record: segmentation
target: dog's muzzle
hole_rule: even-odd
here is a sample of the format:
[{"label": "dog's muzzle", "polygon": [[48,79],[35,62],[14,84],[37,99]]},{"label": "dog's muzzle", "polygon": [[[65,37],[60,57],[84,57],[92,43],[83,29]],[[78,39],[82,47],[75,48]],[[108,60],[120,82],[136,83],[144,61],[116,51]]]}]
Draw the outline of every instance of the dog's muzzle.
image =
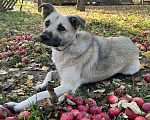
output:
[{"label": "dog's muzzle", "polygon": [[49,46],[58,47],[61,45],[62,39],[60,37],[56,36],[54,36],[51,32],[49,33],[44,33],[40,36],[41,40],[41,43],[45,44]]}]

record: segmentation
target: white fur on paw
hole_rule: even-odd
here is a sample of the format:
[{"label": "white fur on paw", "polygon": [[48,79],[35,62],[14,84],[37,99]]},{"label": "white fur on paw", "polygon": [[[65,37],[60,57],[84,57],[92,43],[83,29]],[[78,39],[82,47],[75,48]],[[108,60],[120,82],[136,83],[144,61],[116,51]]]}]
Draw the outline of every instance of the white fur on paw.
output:
[{"label": "white fur on paw", "polygon": [[13,102],[9,102],[4,104],[8,105],[6,106],[9,108],[15,111],[16,112],[20,111],[17,106],[19,105],[19,103]]},{"label": "white fur on paw", "polygon": [[44,85],[40,84],[41,85],[37,85],[35,88],[36,91],[41,91],[46,88]]}]

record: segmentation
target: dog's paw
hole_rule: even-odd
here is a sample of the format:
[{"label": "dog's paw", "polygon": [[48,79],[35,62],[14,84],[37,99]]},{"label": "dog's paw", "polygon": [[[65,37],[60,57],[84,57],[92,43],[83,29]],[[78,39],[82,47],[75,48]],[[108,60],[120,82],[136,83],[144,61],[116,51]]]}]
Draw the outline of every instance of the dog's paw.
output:
[{"label": "dog's paw", "polygon": [[21,108],[19,108],[19,103],[13,102],[9,102],[4,104],[12,111],[17,112],[21,111]]},{"label": "dog's paw", "polygon": [[35,87],[35,89],[38,93],[39,92],[45,89],[47,89],[45,88],[47,87],[42,84],[38,85]]}]

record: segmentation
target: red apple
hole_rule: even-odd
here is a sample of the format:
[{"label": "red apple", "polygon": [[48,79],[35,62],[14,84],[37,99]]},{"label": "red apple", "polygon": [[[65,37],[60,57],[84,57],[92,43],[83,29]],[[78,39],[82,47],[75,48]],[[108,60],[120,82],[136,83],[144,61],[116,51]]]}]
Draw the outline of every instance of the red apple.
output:
[{"label": "red apple", "polygon": [[138,41],[137,40],[137,38],[132,38],[131,40],[134,42]]},{"label": "red apple", "polygon": [[22,111],[24,112],[20,112],[18,117],[20,118],[18,119],[24,119],[25,117],[25,120],[27,120],[31,114],[31,112],[27,111]]},{"label": "red apple", "polygon": [[150,120],[150,113],[149,113],[145,115],[145,118],[148,120]]},{"label": "red apple", "polygon": [[69,94],[65,97],[68,98],[69,100],[73,100],[73,97]]},{"label": "red apple", "polygon": [[135,120],[145,120],[147,119],[142,116],[139,116],[134,119]]},{"label": "red apple", "polygon": [[143,107],[142,106],[144,103],[143,99],[139,97],[134,97],[132,100],[132,102],[136,102],[139,107]]},{"label": "red apple", "polygon": [[18,55],[20,55],[22,53],[18,50],[13,54]]},{"label": "red apple", "polygon": [[130,108],[127,108],[125,111],[125,113],[129,118],[134,119],[138,116],[138,115],[133,112]]},{"label": "red apple", "polygon": [[88,108],[87,107],[83,105],[80,105],[76,108],[80,111],[83,111],[88,112]]},{"label": "red apple", "polygon": [[35,50],[37,52],[39,52],[41,49],[41,47],[36,47]]},{"label": "red apple", "polygon": [[6,53],[7,56],[9,57],[13,55],[13,54],[9,49]]},{"label": "red apple", "polygon": [[79,112],[80,111],[76,109],[72,109],[71,111],[74,115],[75,117]]},{"label": "red apple", "polygon": [[9,48],[11,51],[14,50],[14,46],[10,46],[10,48]]},{"label": "red apple", "polygon": [[109,95],[107,99],[107,101],[111,104],[113,104],[117,103],[119,99],[117,99],[119,98],[114,95]]},{"label": "red apple", "polygon": [[76,120],[82,120],[84,118],[89,118],[90,120],[91,116],[89,114],[83,111],[79,112],[76,116]]},{"label": "red apple", "polygon": [[110,118],[108,114],[104,113],[98,113],[103,117],[104,117],[105,120],[110,120]]},{"label": "red apple", "polygon": [[25,49],[24,46],[19,46],[19,50],[24,50]]},{"label": "red apple", "polygon": [[146,82],[150,83],[150,75],[146,75],[144,79],[145,79]]},{"label": "red apple", "polygon": [[113,117],[117,117],[121,112],[119,108],[115,107],[113,107],[109,109],[109,116],[113,118]]},{"label": "red apple", "polygon": [[14,48],[14,50],[18,50],[19,48],[19,46],[17,44]]},{"label": "red apple", "polygon": [[91,119],[85,118],[81,119],[84,120],[89,120]]},{"label": "red apple", "polygon": [[129,102],[127,103],[131,102],[131,99],[128,97],[122,97],[124,98],[120,98],[120,100],[127,100]]},{"label": "red apple", "polygon": [[137,44],[136,47],[140,49],[143,45],[141,44]]},{"label": "red apple", "polygon": [[123,89],[120,89],[116,90],[116,92],[117,96],[119,94],[123,94],[124,96],[125,92]]},{"label": "red apple", "polygon": [[90,98],[91,99],[86,100],[86,102],[85,103],[89,105],[89,107],[93,106],[97,106],[97,105],[96,101]]},{"label": "red apple", "polygon": [[24,63],[27,63],[31,60],[29,58],[25,57],[22,59],[23,64]]},{"label": "red apple", "polygon": [[144,45],[140,47],[141,52],[142,51],[145,51],[146,49],[146,47]]},{"label": "red apple", "polygon": [[100,116],[102,115],[97,114],[93,116],[92,119],[93,120],[105,120],[104,117]]},{"label": "red apple", "polygon": [[9,109],[2,106],[0,106],[0,119],[4,119],[6,117],[3,115],[3,111],[4,111],[8,114],[6,114],[7,117],[11,116],[12,113],[11,112]]},{"label": "red apple", "polygon": [[16,117],[14,116],[12,117],[8,117],[4,120],[20,120]]},{"label": "red apple", "polygon": [[95,114],[99,114],[101,112],[101,108],[97,106],[91,106],[89,109],[89,113],[93,115]]},{"label": "red apple", "polygon": [[144,45],[147,46],[150,44],[148,42],[144,42]]},{"label": "red apple", "polygon": [[67,108],[66,106],[67,110],[71,111],[73,109],[72,106],[67,106]]},{"label": "red apple", "polygon": [[144,103],[142,107],[142,110],[147,113],[150,112],[150,103]]},{"label": "red apple", "polygon": [[62,114],[60,120],[75,120],[75,117],[73,113],[71,112],[66,112]]},{"label": "red apple", "polygon": [[147,50],[150,50],[150,46],[147,46]]},{"label": "red apple", "polygon": [[23,50],[22,49],[21,54],[25,54],[25,50]]},{"label": "red apple", "polygon": [[83,99],[80,97],[75,97],[74,99],[73,97],[73,102],[75,102],[77,106],[82,105],[83,105]]}]

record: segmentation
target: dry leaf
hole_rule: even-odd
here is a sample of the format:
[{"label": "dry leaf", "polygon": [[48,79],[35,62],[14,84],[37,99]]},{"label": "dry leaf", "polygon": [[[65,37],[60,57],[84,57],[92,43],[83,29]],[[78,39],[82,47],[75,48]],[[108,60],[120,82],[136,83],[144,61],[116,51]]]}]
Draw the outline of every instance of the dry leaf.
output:
[{"label": "dry leaf", "polygon": [[19,71],[19,68],[11,68],[10,67],[9,72]]},{"label": "dry leaf", "polygon": [[98,89],[92,92],[95,92],[93,93],[97,92],[101,93],[105,92],[106,89]]},{"label": "dry leaf", "polygon": [[48,67],[44,66],[42,68],[43,71],[48,71],[50,69]]},{"label": "dry leaf", "polygon": [[122,113],[122,117],[126,119],[129,117],[124,113]]},{"label": "dry leaf", "polygon": [[142,112],[136,102],[132,102],[130,103],[122,103],[122,107],[125,108],[129,108],[135,113],[141,115]]},{"label": "dry leaf", "polygon": [[76,105],[74,102],[67,98],[67,101],[68,105]]},{"label": "dry leaf", "polygon": [[128,103],[128,101],[126,100],[121,100],[117,103],[119,104],[117,105],[120,110],[122,109],[122,103]]},{"label": "dry leaf", "polygon": [[58,98],[58,100],[57,104],[61,104],[65,99],[68,94],[69,93],[64,93],[63,95]]},{"label": "dry leaf", "polygon": [[4,75],[8,73],[7,72],[3,70],[0,70],[0,75]]}]

